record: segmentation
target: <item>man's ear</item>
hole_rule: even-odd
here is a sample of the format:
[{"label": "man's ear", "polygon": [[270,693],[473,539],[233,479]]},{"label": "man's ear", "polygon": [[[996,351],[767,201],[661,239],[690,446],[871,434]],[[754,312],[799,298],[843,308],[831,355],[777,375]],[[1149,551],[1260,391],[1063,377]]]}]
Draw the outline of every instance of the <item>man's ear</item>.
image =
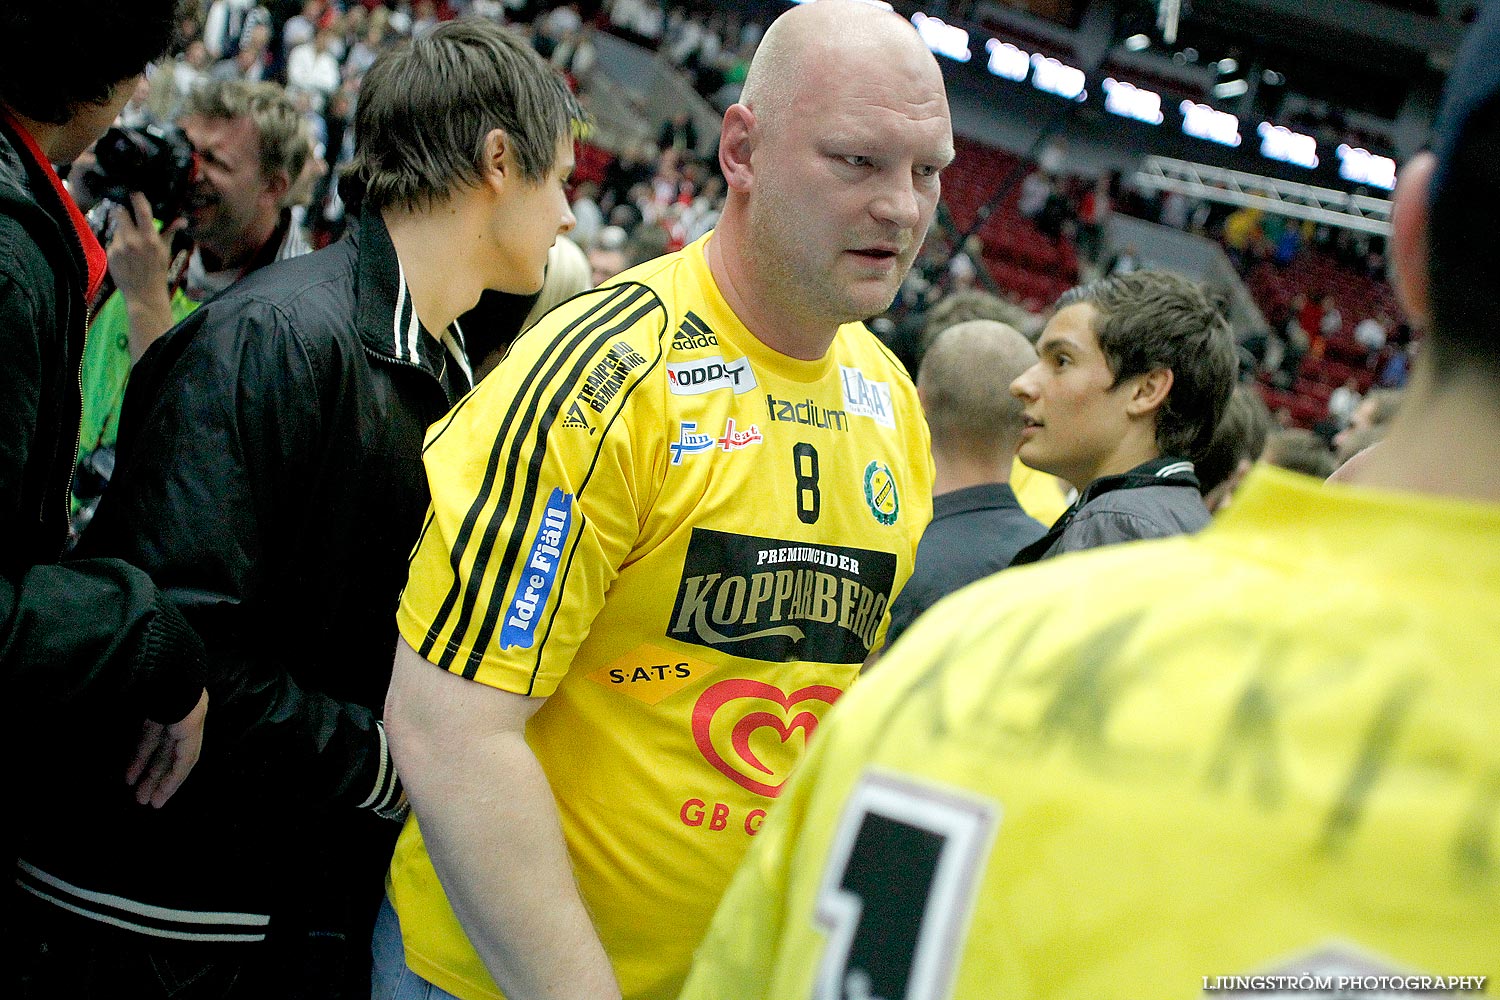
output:
[{"label": "man's ear", "polygon": [[292,186],[293,180],[286,170],[276,170],[265,178],[265,186],[263,194],[273,204],[279,208],[283,204],[288,192]]},{"label": "man's ear", "polygon": [[1128,386],[1129,396],[1126,403],[1127,413],[1134,417],[1153,415],[1165,403],[1174,382],[1174,375],[1171,369],[1158,367],[1140,375],[1134,376],[1130,381],[1133,385]]},{"label": "man's ear", "polygon": [[1427,328],[1430,317],[1430,278],[1428,260],[1431,179],[1437,160],[1431,152],[1423,152],[1409,162],[1402,171],[1394,194],[1389,245],[1389,266],[1391,282],[1404,309],[1417,327]]},{"label": "man's ear", "polygon": [[753,177],[751,158],[754,146],[755,113],[744,104],[734,104],[726,111],[721,128],[721,137],[719,147],[719,164],[727,186],[730,190],[744,192],[749,190]]},{"label": "man's ear", "polygon": [[497,194],[501,192],[506,181],[514,170],[512,149],[508,136],[503,129],[495,128],[486,134],[484,144],[482,184]]}]

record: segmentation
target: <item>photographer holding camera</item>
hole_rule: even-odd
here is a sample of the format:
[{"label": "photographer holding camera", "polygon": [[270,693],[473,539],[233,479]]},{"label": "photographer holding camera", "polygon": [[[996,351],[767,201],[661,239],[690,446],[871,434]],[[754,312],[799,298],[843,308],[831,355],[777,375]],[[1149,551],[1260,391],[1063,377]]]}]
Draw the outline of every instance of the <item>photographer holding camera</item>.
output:
[{"label": "photographer holding camera", "polygon": [[[311,141],[305,120],[279,84],[213,80],[190,93],[179,120],[194,157],[182,165],[166,154],[151,157],[128,179],[95,174],[90,183],[130,181],[153,190],[182,192],[176,204],[152,205],[154,198],[136,190],[113,212],[114,234],[109,247],[109,269],[117,289],[101,306],[90,329],[83,365],[83,409],[78,454],[82,472],[74,488],[75,523],[81,530],[110,475],[120,411],[131,367],[160,336],[207,300],[263,265],[311,250],[290,217],[289,196],[310,159]],[[189,177],[156,177],[156,173],[185,172]],[[175,221],[161,217],[182,213]]]},{"label": "photographer holding camera", "polygon": [[[39,780],[33,762],[54,756],[88,725],[105,751],[80,760],[68,783],[120,799],[163,806],[197,761],[207,703],[202,680],[203,647],[198,637],[142,571],[113,558],[59,563],[67,533],[69,493],[79,416],[77,383],[89,301],[104,276],[106,257],[51,164],[71,162],[103,132],[129,97],[146,63],[166,50],[176,23],[176,0],[147,0],[129,5],[93,0],[72,3],[12,0],[0,7],[0,351],[6,360],[0,367],[0,666],[7,695],[4,759],[14,762],[12,798],[18,805],[0,843],[8,861],[16,856],[14,839],[34,832]],[[7,910],[14,907],[17,889],[7,892]]]}]

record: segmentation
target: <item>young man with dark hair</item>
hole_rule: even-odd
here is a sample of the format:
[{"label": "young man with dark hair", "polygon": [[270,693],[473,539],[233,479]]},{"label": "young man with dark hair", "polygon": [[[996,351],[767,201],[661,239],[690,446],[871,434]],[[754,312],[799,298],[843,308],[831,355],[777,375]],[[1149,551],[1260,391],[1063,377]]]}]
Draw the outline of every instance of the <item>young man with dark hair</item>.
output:
[{"label": "young man with dark hair", "polygon": [[[532,294],[541,287],[548,248],[572,223],[565,195],[577,109],[561,77],[508,31],[485,21],[454,21],[379,59],[364,79],[353,182],[363,188],[362,213],[347,238],[320,252],[260,269],[196,311],[148,351],[133,375],[125,407],[118,471],[81,548],[136,559],[176,599],[205,638],[218,721],[194,782],[151,824],[136,809],[68,781],[68,759],[47,763],[57,789],[37,807],[47,820],[23,853],[20,880],[38,900],[30,931],[45,944],[47,988],[77,996],[151,994],[153,963],[196,983],[198,997],[368,996],[369,935],[403,799],[379,719],[395,638],[393,612],[428,498],[421,462],[423,435],[471,386],[459,317],[488,289]],[[88,967],[78,951],[112,942],[118,961]],[[420,145],[430,153],[421,163],[406,158]]]},{"label": "young man with dark hair", "polygon": [[1072,289],[1063,296],[1037,343],[1038,363],[1014,381],[1011,390],[1025,405],[1019,457],[1029,465],[1073,483],[1080,496],[1041,539],[1018,553],[1013,565],[1021,565],[1067,552],[1138,539],[1163,537],[1200,530],[1209,520],[1192,462],[1207,448],[1233,389],[1237,364],[1228,323],[1195,283],[1168,272],[1136,271]]},{"label": "young man with dark hair", "polygon": [[[177,3],[165,0],[129,5],[90,1],[71,5],[15,0],[0,7],[0,353],[0,600],[0,661],[11,711],[4,747],[8,759],[29,761],[16,769],[15,802],[35,803],[31,760],[46,758],[71,739],[78,712],[97,719],[113,736],[82,762],[89,779],[127,799],[126,777],[140,803],[164,804],[196,761],[206,705],[202,681],[202,644],[142,571],[115,559],[58,564],[68,537],[69,493],[79,421],[78,381],[89,304],[105,275],[106,256],[52,165],[70,163],[105,131],[129,97],[145,65],[168,47],[176,23]],[[0,837],[0,850],[9,864],[13,836],[27,833],[36,811],[27,807]]]},{"label": "young man with dark hair", "polygon": [[1500,740],[1500,424],[1500,255],[1484,252],[1500,224],[1500,4],[1482,11],[1452,68],[1431,146],[1405,166],[1395,192],[1390,240],[1396,289],[1410,318],[1429,330],[1407,397],[1385,441],[1361,457],[1348,485],[1315,483],[1262,465],[1251,472],[1231,507],[1199,535],[1090,553],[991,578],[926,616],[820,728],[815,749],[764,826],[716,918],[684,996],[689,1000],[852,995],[973,998],[1147,996],[1179,1000],[1259,988],[1316,995],[1483,991],[1500,960],[1496,921],[1497,751]]}]

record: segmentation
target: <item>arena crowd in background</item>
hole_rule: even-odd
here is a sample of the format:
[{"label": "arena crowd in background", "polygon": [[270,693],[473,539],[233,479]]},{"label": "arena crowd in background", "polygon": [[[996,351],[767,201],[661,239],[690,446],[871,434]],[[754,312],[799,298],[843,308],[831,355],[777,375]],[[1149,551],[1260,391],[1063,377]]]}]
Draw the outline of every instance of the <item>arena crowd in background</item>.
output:
[{"label": "arena crowd in background", "polygon": [[[601,80],[595,38],[603,31],[652,51],[717,110],[733,102],[765,27],[758,19],[713,5],[616,0],[595,4],[549,0],[314,0],[255,3],[250,0],[202,0],[195,16],[185,19],[176,53],[156,66],[121,120],[132,125],[171,121],[194,82],[204,78],[270,79],[284,83],[307,119],[319,165],[298,214],[314,247],[336,239],[346,220],[336,181],[353,145],[350,127],[361,78],[377,51],[459,15],[496,19],[526,33],[539,53],[566,71],[585,108]],[[1339,360],[1369,372],[1360,383],[1392,389],[1403,386],[1414,350],[1413,335],[1385,291],[1380,303],[1346,302],[1342,311],[1325,283],[1298,290],[1302,272],[1363,277],[1384,288],[1385,248],[1381,238],[1172,193],[1142,192],[1118,172],[1097,176],[1073,170],[1066,140],[1056,137],[1045,144],[1010,198],[1020,224],[1078,259],[1081,277],[1105,276],[1151,266],[1133,246],[1109,246],[1102,235],[1112,212],[1137,217],[1219,241],[1256,296],[1267,329],[1237,331],[1248,353],[1242,375],[1278,392],[1264,394],[1278,423],[1315,429],[1326,443],[1348,423],[1346,413],[1327,409],[1331,394],[1346,380],[1329,374],[1326,387],[1304,377],[1304,366],[1318,364],[1331,338]],[[573,191],[580,225],[573,239],[592,257],[618,270],[685,245],[713,227],[725,195],[710,143],[702,145],[692,116],[682,112],[640,129],[600,129],[612,143],[583,159]],[[978,290],[1001,297],[1022,311],[1018,328],[1035,333],[1066,282],[1045,293],[1012,284],[990,264],[994,252],[943,212],[900,298],[873,326],[915,373],[920,357],[914,342],[929,309],[948,293]]]}]

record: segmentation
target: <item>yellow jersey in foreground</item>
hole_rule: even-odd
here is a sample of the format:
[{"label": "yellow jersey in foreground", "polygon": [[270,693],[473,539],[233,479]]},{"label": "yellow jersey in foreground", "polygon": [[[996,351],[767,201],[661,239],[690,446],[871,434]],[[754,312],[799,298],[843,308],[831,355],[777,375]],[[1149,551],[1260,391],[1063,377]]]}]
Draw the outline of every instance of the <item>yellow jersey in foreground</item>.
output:
[{"label": "yellow jersey in foreground", "polygon": [[1315,997],[1408,995],[1427,986],[1471,992],[1500,971],[1500,507],[1337,487],[1276,470],[1258,469],[1222,520],[1195,537],[1125,545],[1000,574],[954,595],[920,620],[829,719],[726,894],[683,995],[702,998],[1200,998],[1217,994]]}]

